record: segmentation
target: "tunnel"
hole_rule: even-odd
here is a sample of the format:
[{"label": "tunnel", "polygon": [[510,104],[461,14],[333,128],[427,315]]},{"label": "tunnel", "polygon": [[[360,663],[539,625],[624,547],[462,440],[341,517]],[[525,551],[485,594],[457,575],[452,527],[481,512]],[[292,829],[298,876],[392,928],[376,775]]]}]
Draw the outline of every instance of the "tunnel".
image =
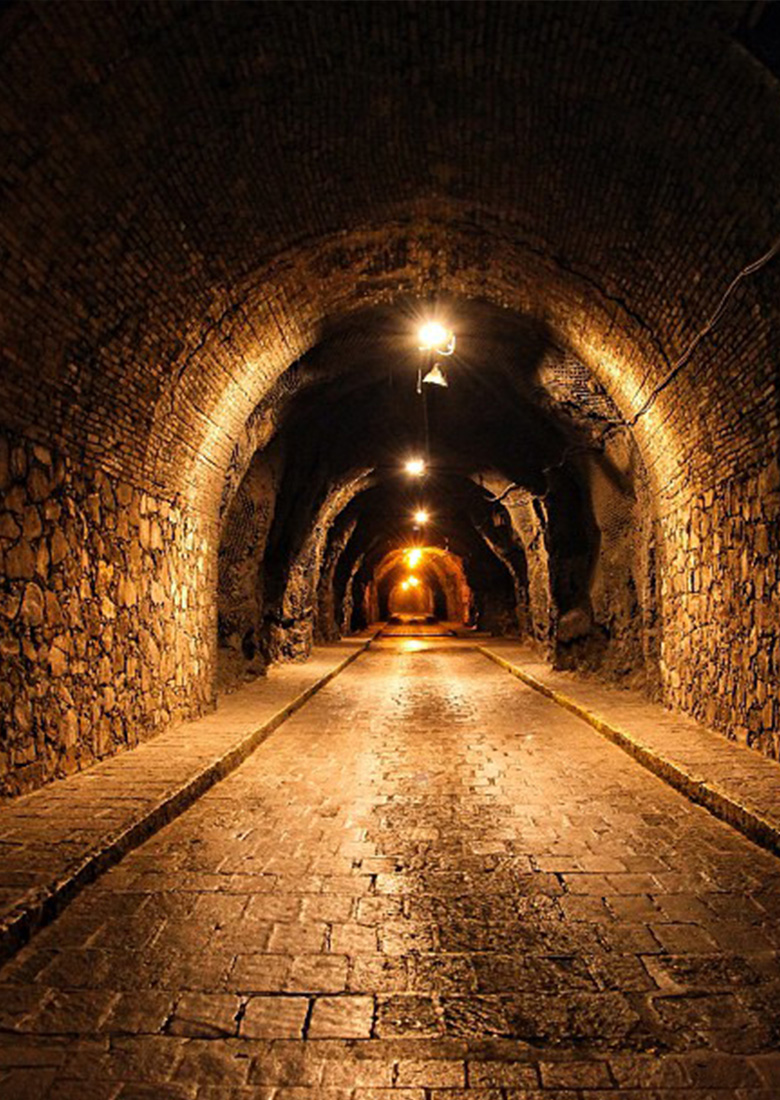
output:
[{"label": "tunnel", "polygon": [[780,959],[780,416],[780,25],[777,2],[442,0],[235,2],[10,0],[0,6],[2,162],[0,329],[0,1094],[4,1097],[306,1097],[410,1100],[691,1096],[762,1100],[778,1090]]},{"label": "tunnel", "polygon": [[407,547],[390,551],[379,564],[374,573],[374,591],[369,591],[370,611],[377,611],[370,617],[385,621],[395,615],[430,616],[437,621],[462,626],[468,625],[472,616],[473,595],[466,579],[462,560],[450,551],[434,546],[411,544]]}]

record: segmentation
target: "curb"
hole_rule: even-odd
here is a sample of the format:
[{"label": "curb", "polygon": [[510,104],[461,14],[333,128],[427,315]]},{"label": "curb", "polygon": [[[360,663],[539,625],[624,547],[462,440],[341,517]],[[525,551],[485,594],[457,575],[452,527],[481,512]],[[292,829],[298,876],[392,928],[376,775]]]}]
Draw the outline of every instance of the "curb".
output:
[{"label": "curb", "polygon": [[583,720],[598,732],[630,755],[641,765],[716,817],[735,828],[752,841],[776,855],[780,855],[780,828],[753,809],[716,786],[696,778],[678,764],[643,745],[624,729],[609,722],[605,718],[545,684],[518,666],[511,663],[485,647],[476,646],[477,651],[503,668],[525,684]]},{"label": "curb", "polygon": [[332,669],[241,740],[152,807],[140,818],[84,856],[78,864],[45,886],[39,886],[22,898],[16,907],[0,922],[0,964],[8,960],[40,929],[54,920],[83,888],[93,882],[130,851],[184,812],[208,790],[242,764],[263,741],[290,717],[307,703],[309,699],[367,650],[377,635],[373,634]]}]

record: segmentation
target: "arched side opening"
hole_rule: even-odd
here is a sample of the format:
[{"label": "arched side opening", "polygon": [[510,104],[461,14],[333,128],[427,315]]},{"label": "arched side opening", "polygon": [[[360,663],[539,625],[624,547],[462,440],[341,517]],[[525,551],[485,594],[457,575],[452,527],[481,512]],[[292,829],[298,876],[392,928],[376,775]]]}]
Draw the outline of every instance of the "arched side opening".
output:
[{"label": "arched side opening", "polygon": [[218,690],[227,690],[262,672],[265,662],[260,646],[265,598],[265,551],[279,490],[283,457],[278,447],[256,453],[231,503],[223,522],[219,543],[217,600],[218,620]]},{"label": "arched side opening", "polygon": [[314,627],[314,639],[318,642],[334,641],[346,632],[343,620],[344,585],[340,574],[337,580],[337,571],[345,548],[354,533],[358,520],[355,516],[344,518],[343,513],[329,531],[327,547],[318,583]]},{"label": "arched side opening", "polygon": [[481,473],[474,479],[489,490],[504,509],[512,535],[522,547],[526,565],[528,601],[526,631],[560,667],[587,669],[657,691],[660,658],[654,641],[658,610],[658,596],[652,554],[656,526],[654,500],[647,470],[634,434],[602,387],[575,357],[554,351],[543,359],[535,380],[535,395],[541,407],[552,410],[566,427],[567,441],[554,461],[546,461],[537,484],[530,478],[519,484],[494,471]]},{"label": "arched side opening", "polygon": [[550,571],[546,537],[547,521],[542,499],[531,492],[491,473],[480,475],[477,481],[493,494],[496,500],[500,500],[508,516],[514,537],[522,547],[526,565],[527,584],[526,617],[526,634],[531,641],[541,644],[544,650],[548,651],[557,618],[553,603],[550,581]]},{"label": "arched side opening", "polygon": [[263,648],[268,660],[304,658],[309,654],[314,636],[317,593],[323,558],[331,525],[352,499],[367,489],[373,482],[369,471],[347,475],[341,482],[330,488],[318,509],[314,520],[297,545],[288,546],[286,557],[279,551],[264,613]]}]

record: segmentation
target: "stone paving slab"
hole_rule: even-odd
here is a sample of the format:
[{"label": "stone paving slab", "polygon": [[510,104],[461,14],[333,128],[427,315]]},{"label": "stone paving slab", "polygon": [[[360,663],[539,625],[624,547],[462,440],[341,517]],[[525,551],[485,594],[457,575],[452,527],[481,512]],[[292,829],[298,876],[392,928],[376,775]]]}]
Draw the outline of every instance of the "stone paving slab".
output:
[{"label": "stone paving slab", "polygon": [[220,783],[79,894],[61,915],[0,969],[0,1097],[4,1100],[187,1098],[191,1100],[446,1100],[777,1100],[780,1078],[780,862],[686,798],[568,711],[517,682],[464,641],[382,638]]},{"label": "stone paving slab", "polygon": [[316,647],[308,661],[271,667],[267,675],[220,699],[216,710],[198,720],[177,724],[154,738],[75,775],[0,805],[0,960],[11,956],[41,924],[48,923],[85,884],[89,883],[132,848],[191,805],[205,791],[236,768],[276,728],[369,646],[373,631],[337,643]]},{"label": "stone paving slab", "polygon": [[531,687],[578,716],[629,753],[644,766],[758,844],[780,855],[780,765],[683,715],[674,714],[639,693],[610,686],[568,672],[554,670],[531,649],[518,643],[495,639],[477,649]]},{"label": "stone paving slab", "polygon": [[[703,1056],[662,1058],[654,1056],[589,1060],[583,1055],[529,1054],[510,1044],[497,1042],[449,1041],[434,1045],[428,1040],[372,1041],[356,1044],[348,1040],[309,1041],[304,1049],[297,1040],[224,1040],[219,1044],[205,1039],[129,1036],[83,1040],[51,1035],[30,1040],[21,1049],[11,1035],[0,1036],[0,1074],[5,1070],[3,1099],[46,1100],[141,1097],[151,1100],[167,1097],[222,1100],[456,1100],[752,1100],[777,1100],[777,1056],[771,1054],[739,1059]],[[139,1080],[122,1083],[122,1076],[129,1075]]]}]

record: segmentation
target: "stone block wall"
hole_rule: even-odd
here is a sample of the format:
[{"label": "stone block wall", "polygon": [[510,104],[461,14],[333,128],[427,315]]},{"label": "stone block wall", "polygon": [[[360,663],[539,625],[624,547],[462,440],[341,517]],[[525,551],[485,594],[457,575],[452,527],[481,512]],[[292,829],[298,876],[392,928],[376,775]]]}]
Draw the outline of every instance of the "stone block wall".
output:
[{"label": "stone block wall", "polygon": [[[5,790],[21,790],[126,744],[209,701],[214,642],[215,541],[204,521],[172,504],[179,490],[203,516],[215,516],[238,441],[235,481],[267,429],[257,408],[287,367],[317,342],[329,318],[404,295],[486,299],[543,321],[553,342],[582,358],[630,422],[713,314],[737,273],[767,250],[780,225],[777,80],[746,53],[734,30],[747,8],[741,4],[352,4],[334,21],[326,5],[102,5],[53,3],[6,5],[1,12],[6,186],[0,286],[0,401],[3,424],[63,448],[61,455],[5,435],[0,465],[1,774]],[[777,492],[763,448],[777,450],[777,259],[739,287],[722,319],[636,429],[654,492],[652,576],[657,578],[665,699],[777,756]],[[368,605],[358,561],[347,582],[344,621]]]},{"label": "stone block wall", "polygon": [[0,617],[0,795],[18,794],[139,742],[170,722],[200,713],[212,701],[213,550],[207,531],[178,507],[61,454],[5,432],[0,435]]},{"label": "stone block wall", "polygon": [[776,457],[761,470],[736,477],[715,488],[696,493],[681,523],[674,514],[664,518],[665,552],[663,579],[661,664],[667,702],[776,759],[780,759],[780,511],[780,468]]}]

